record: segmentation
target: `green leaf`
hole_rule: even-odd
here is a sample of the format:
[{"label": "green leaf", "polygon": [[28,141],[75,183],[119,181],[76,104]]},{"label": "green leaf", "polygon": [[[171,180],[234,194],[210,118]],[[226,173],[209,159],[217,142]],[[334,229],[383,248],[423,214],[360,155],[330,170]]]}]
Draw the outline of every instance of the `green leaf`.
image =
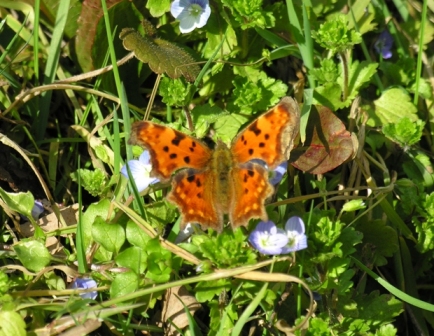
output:
[{"label": "green leaf", "polygon": [[126,238],[129,243],[142,249],[144,249],[145,248],[147,244],[151,239],[136,223],[131,220],[130,219],[127,223],[126,228]]},{"label": "green leaf", "polygon": [[223,4],[230,9],[233,16],[241,28],[244,29],[256,27],[264,28],[268,28],[273,27],[275,23],[275,19],[273,15],[272,11],[268,11],[262,6],[263,0],[252,0],[248,1],[242,0],[222,0]]},{"label": "green leaf", "polygon": [[347,18],[343,14],[339,14],[331,18],[321,25],[317,32],[313,32],[313,37],[320,45],[328,50],[333,54],[339,53],[352,48],[356,44],[362,43],[361,34],[355,31],[348,28]]},{"label": "green leaf", "polygon": [[159,17],[170,10],[170,0],[148,0],[146,4],[146,8],[148,8],[150,12],[150,14],[154,17]]},{"label": "green leaf", "polygon": [[317,86],[314,90],[313,97],[313,104],[317,105],[321,105],[329,107],[332,111],[336,111],[343,106],[343,102],[341,101],[342,87],[338,83],[334,82],[334,83],[331,82],[321,86]]},{"label": "green leaf", "polygon": [[71,174],[73,181],[78,182],[78,174],[80,175],[80,179],[82,187],[88,191],[92,196],[98,196],[102,194],[107,182],[106,176],[104,174],[100,169],[91,170],[85,169],[78,169],[77,171]]},{"label": "green leaf", "polygon": [[422,78],[421,78],[419,83],[419,87],[417,89],[416,87],[416,83],[413,83],[409,89],[410,92],[414,93],[417,91],[422,98],[427,99],[431,99],[433,95],[432,88],[428,81]]},{"label": "green leaf", "polygon": [[248,118],[237,114],[231,114],[225,115],[220,116],[216,122],[213,127],[216,132],[215,139],[219,139],[226,143],[230,143],[234,137],[238,134],[241,126],[248,121]]},{"label": "green leaf", "polygon": [[219,296],[222,291],[229,291],[231,288],[230,280],[226,279],[217,279],[219,280],[202,281],[197,284],[195,288],[195,295],[198,302],[207,302],[212,301],[214,297]]},{"label": "green leaf", "polygon": [[0,296],[1,296],[7,293],[10,287],[10,284],[8,276],[2,271],[0,271]]},{"label": "green leaf", "polygon": [[126,249],[121,252],[116,256],[115,260],[117,265],[121,267],[125,267],[130,269],[137,274],[141,274],[145,271],[147,264],[147,255],[144,250],[134,246]]},{"label": "green leaf", "polygon": [[57,275],[53,272],[44,273],[45,281],[49,289],[56,290],[65,290],[66,288],[65,282],[64,281],[61,277]]},{"label": "green leaf", "polygon": [[116,223],[108,223],[100,217],[96,217],[94,222],[92,226],[92,238],[107,250],[111,252],[117,253],[125,242],[125,232],[124,228],[120,225]]},{"label": "green leaf", "polygon": [[135,292],[138,288],[139,279],[136,273],[132,271],[121,273],[117,274],[110,287],[110,298],[112,299],[126,295]]},{"label": "green leaf", "polygon": [[[166,73],[170,78],[175,79],[183,75],[188,82],[193,82],[200,72],[200,68],[195,64],[195,60],[184,50],[170,42],[157,38],[152,38],[152,33],[142,37],[138,32],[131,28],[124,28],[118,37],[123,41],[124,48],[133,52],[138,59],[144,63],[148,63],[151,70],[158,74]],[[147,21],[145,28],[148,31],[154,32],[154,28]]]},{"label": "green leaf", "polygon": [[320,83],[323,84],[328,83],[332,83],[336,82],[337,78],[339,77],[340,69],[332,59],[323,59],[320,63],[320,68],[315,68],[311,70],[310,69],[310,73],[313,77],[315,79]]},{"label": "green leaf", "polygon": [[[284,96],[288,89],[287,85],[276,79],[267,77],[264,72],[253,73],[257,76],[256,78],[252,77],[251,73],[247,72],[248,76],[244,77],[236,77],[233,82],[234,86],[233,96],[234,94],[234,100],[233,104],[237,107],[240,113],[248,114],[252,114],[252,112],[264,112],[268,107],[276,104],[279,102],[280,98]],[[243,70],[248,71],[248,68]]]},{"label": "green leaf", "polygon": [[411,121],[408,117],[404,117],[395,124],[387,124],[383,126],[383,132],[387,137],[396,142],[402,147],[411,146],[419,142],[422,136],[422,133],[426,123],[419,119],[415,121]]},{"label": "green leaf", "polygon": [[403,310],[403,303],[390,294],[386,294],[380,295],[378,291],[372,291],[369,295],[357,296],[353,299],[358,303],[358,307],[363,307],[363,309],[359,309],[359,314],[358,318],[363,320],[370,324],[374,328],[384,323],[389,323],[393,321],[393,317],[398,316]]},{"label": "green leaf", "polygon": [[0,186],[0,196],[5,203],[14,211],[27,217],[32,217],[31,213],[35,202],[33,195],[29,191],[25,193],[21,192],[17,193],[11,193],[4,191]]},{"label": "green leaf", "polygon": [[375,336],[396,336],[398,331],[392,324],[386,324],[388,325],[383,325],[378,329],[376,331]]},{"label": "green leaf", "polygon": [[2,321],[0,325],[0,336],[26,336],[26,324],[20,314],[14,311],[0,311],[0,321]]},{"label": "green leaf", "polygon": [[[366,61],[358,62],[360,61],[354,61],[351,65],[350,69],[349,80],[348,96],[347,100],[348,106],[352,101],[359,93],[360,88],[364,85],[369,82],[371,78],[376,72],[377,66],[378,68],[378,63],[373,63]],[[343,83],[343,77],[341,77],[341,83]]]},{"label": "green leaf", "polygon": [[146,206],[146,210],[148,218],[148,222],[153,226],[158,228],[163,229],[165,225],[174,221],[176,217],[176,212],[175,208],[166,201],[164,200],[162,201],[157,201],[150,204]]},{"label": "green leaf", "polygon": [[190,85],[186,85],[181,79],[172,79],[165,77],[163,77],[160,83],[159,89],[159,93],[162,97],[163,102],[170,106],[182,106],[186,105],[187,101],[186,100],[189,96]]},{"label": "green leaf", "polygon": [[[82,226],[84,235],[83,239],[84,249],[85,250],[89,247],[93,240],[92,235],[92,227],[95,220],[98,216],[102,218],[107,218],[110,207],[110,200],[106,199],[103,199],[97,203],[90,204],[90,205],[87,209],[83,215],[82,220]],[[106,261],[111,260],[112,253],[108,251],[103,247],[101,246],[95,254],[95,258],[100,261]]]},{"label": "green leaf", "polygon": [[166,282],[170,280],[170,276],[173,271],[172,268],[172,256],[170,252],[162,248],[160,243],[158,237],[157,238],[150,240],[147,245],[146,250],[148,254],[148,272],[146,273],[146,277],[158,283],[162,283]]},{"label": "green leaf", "polygon": [[347,15],[348,22],[348,28],[351,29],[357,25],[358,32],[362,35],[370,31],[374,30],[378,23],[372,22],[375,18],[375,11],[373,7],[374,6],[370,6],[371,2],[370,0],[357,0],[352,3],[351,7]]},{"label": "green leaf", "polygon": [[[220,57],[230,58],[230,56],[235,57],[240,51],[238,47],[238,42],[236,33],[232,26],[228,25],[226,22],[221,20],[217,15],[211,15],[209,18],[205,27],[206,31],[206,38],[207,42],[205,46],[203,52],[203,57],[207,59],[211,58],[216,50],[219,48],[218,52]],[[225,40],[221,46],[223,37],[226,35]]]},{"label": "green leaf", "polygon": [[28,269],[33,271],[38,272],[49,264],[51,260],[51,256],[48,250],[43,243],[39,241],[33,240],[31,241],[21,241],[13,247],[16,253],[18,258],[23,265]]},{"label": "green leaf", "polygon": [[411,98],[404,89],[397,88],[393,88],[383,92],[380,98],[374,101],[375,107],[375,112],[369,111],[370,117],[367,124],[370,126],[380,126],[391,123],[394,124],[398,123],[402,118],[406,117],[415,122],[418,119],[416,114],[418,109],[411,103]]},{"label": "green leaf", "polygon": [[[381,220],[376,220],[372,221],[364,221],[357,226],[358,230],[363,233],[363,242],[369,246],[369,250],[372,254],[371,258],[375,266],[382,266],[387,264],[387,259],[385,258],[392,257],[398,250],[398,236],[396,231],[392,227],[388,226]],[[368,247],[365,252],[368,253]]]},{"label": "green leaf", "polygon": [[222,115],[227,115],[227,112],[224,112],[220,107],[216,105],[212,106],[208,103],[207,104],[201,105],[196,106],[191,112],[193,120],[195,127],[195,133],[197,138],[202,138],[206,135],[211,124],[215,123]]},{"label": "green leaf", "polygon": [[246,241],[247,237],[243,234],[241,229],[231,230],[233,229],[227,229],[218,235],[213,235],[212,237],[202,236],[194,236],[192,239],[192,243],[198,247],[203,256],[222,268],[253,264],[256,260],[256,254],[250,249],[246,249],[247,242]]}]

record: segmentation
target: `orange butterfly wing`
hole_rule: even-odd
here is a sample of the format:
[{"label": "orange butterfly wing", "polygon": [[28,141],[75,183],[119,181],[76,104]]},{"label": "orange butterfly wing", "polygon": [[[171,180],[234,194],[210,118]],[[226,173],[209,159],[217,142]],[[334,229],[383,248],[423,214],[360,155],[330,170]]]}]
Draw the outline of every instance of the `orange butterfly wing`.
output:
[{"label": "orange butterfly wing", "polygon": [[172,182],[172,189],[166,198],[171,202],[175,204],[179,207],[181,214],[181,229],[183,229],[187,223],[200,223],[203,229],[210,227],[216,231],[221,231],[223,227],[223,213],[216,202],[215,198],[214,189],[212,183],[213,179],[209,171],[202,172],[198,172],[192,169],[188,169],[180,172],[175,175]]},{"label": "orange butterfly wing", "polygon": [[270,169],[274,169],[282,162],[289,159],[289,154],[292,149],[294,139],[299,130],[300,111],[297,102],[290,97],[286,97],[281,100],[279,104],[264,114],[260,116],[254,121],[236,137],[232,143],[231,150],[236,161],[240,163],[244,163],[254,159],[264,160]]},{"label": "orange butterfly wing", "polygon": [[202,169],[206,167],[211,157],[212,151],[204,144],[198,140],[192,137],[168,127],[147,121],[139,121],[132,125],[131,137],[128,143],[144,146],[149,150],[151,159],[152,169],[151,174],[164,182],[170,179],[172,173],[181,168],[189,168]]},{"label": "orange butterfly wing", "polygon": [[264,202],[273,192],[273,188],[268,181],[268,171],[261,165],[253,163],[247,163],[233,169],[233,181],[232,200],[229,215],[231,224],[234,229],[240,226],[246,226],[251,218],[259,218],[265,221],[268,217],[265,209]]}]

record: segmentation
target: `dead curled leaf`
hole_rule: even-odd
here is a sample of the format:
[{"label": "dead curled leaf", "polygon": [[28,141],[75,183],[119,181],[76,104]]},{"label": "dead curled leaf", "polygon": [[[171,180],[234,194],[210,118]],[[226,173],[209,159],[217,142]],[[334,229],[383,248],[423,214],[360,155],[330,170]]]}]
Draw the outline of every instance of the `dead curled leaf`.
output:
[{"label": "dead curled leaf", "polygon": [[[184,305],[188,308],[192,316],[202,306],[198,303],[194,295],[190,294],[187,289],[183,286],[179,286],[170,288],[166,291],[161,321],[162,321],[166,324],[167,328],[165,335],[177,335],[177,332],[173,325],[176,325],[179,329],[183,329],[189,325],[188,317],[185,311]],[[169,318],[170,319],[172,323],[169,322]]]},{"label": "dead curled leaf", "polygon": [[306,141],[303,146],[299,146],[291,152],[292,165],[300,170],[314,174],[323,174],[337,167],[350,158],[356,150],[357,146],[354,143],[354,139],[346,129],[342,121],[328,108],[324,106],[312,108],[306,132]]}]

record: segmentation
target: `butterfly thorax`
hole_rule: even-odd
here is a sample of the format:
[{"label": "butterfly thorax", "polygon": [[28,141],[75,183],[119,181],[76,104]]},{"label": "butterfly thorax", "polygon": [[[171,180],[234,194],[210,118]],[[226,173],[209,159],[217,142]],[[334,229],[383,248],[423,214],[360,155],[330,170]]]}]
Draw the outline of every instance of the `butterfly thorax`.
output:
[{"label": "butterfly thorax", "polygon": [[234,164],[232,154],[230,150],[224,142],[218,141],[212,155],[210,168],[211,168],[213,178],[212,180],[214,193],[219,207],[223,212],[227,212],[228,207],[229,209],[231,190],[231,183],[230,174]]}]

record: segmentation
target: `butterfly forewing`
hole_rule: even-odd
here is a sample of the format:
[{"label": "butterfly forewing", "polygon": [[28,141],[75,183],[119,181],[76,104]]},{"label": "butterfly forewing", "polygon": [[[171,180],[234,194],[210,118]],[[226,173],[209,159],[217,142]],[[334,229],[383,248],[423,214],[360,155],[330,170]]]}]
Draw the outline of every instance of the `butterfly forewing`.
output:
[{"label": "butterfly forewing", "polygon": [[289,153],[292,148],[294,139],[299,129],[299,122],[300,114],[298,104],[291,98],[285,96],[278,105],[256,119],[234,139],[231,149],[236,161],[240,163],[244,163],[254,159],[258,159],[262,160],[272,169],[289,158]]},{"label": "butterfly forewing", "polygon": [[152,168],[152,174],[164,182],[168,180],[175,171],[181,168],[194,168],[200,170],[205,168],[211,157],[211,150],[200,141],[192,137],[168,127],[157,124],[147,121],[133,123],[132,128],[131,137],[129,141],[130,144],[137,144],[146,147],[150,152]]}]

